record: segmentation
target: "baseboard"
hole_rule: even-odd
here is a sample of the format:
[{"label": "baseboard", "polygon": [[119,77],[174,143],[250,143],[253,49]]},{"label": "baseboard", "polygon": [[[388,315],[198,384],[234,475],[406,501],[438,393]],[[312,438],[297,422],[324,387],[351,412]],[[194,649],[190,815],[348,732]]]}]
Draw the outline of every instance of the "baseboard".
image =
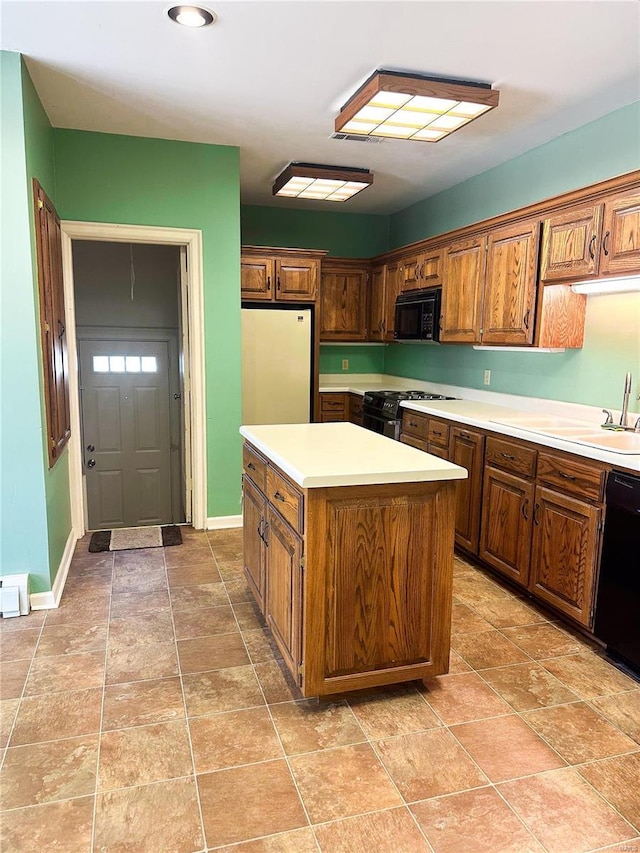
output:
[{"label": "baseboard", "polygon": [[236,515],[212,517],[207,518],[207,529],[211,530],[233,528],[237,528],[242,526],[243,517],[241,515]]},{"label": "baseboard", "polygon": [[31,610],[53,609],[58,608],[75,549],[77,540],[74,530],[72,529],[69,534],[54,582],[52,590],[40,593],[32,593],[30,597]]}]

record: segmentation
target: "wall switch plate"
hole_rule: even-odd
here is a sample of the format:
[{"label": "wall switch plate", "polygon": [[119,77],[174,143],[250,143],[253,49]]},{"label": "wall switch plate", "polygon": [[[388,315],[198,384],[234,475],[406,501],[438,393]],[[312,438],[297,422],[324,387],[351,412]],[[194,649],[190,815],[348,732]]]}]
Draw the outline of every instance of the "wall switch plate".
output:
[{"label": "wall switch plate", "polygon": [[484,385],[490,385],[491,377],[491,370],[484,370]]},{"label": "wall switch plate", "polygon": [[349,368],[349,360],[347,359],[342,359],[342,370],[348,370]]}]

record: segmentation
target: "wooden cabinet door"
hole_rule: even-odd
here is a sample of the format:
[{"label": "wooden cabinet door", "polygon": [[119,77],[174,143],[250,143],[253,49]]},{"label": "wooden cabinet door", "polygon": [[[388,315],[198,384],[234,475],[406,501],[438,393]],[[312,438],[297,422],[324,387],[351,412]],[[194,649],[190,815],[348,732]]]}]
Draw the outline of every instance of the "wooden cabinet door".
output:
[{"label": "wooden cabinet door", "polygon": [[297,684],[301,683],[300,673],[302,638],[302,540],[280,517],[269,504],[267,510],[267,526],[265,536],[267,548],[267,573],[265,617],[283,657]]},{"label": "wooden cabinet door", "polygon": [[602,227],[603,205],[599,204],[577,208],[544,220],[541,256],[540,280],[548,283],[594,277],[598,272],[600,253],[600,238]]},{"label": "wooden cabinet door", "polygon": [[396,300],[400,292],[400,265],[397,261],[386,265],[385,287],[384,300],[384,341],[394,341],[395,319],[395,306]]},{"label": "wooden cabinet door", "polygon": [[271,301],[274,297],[274,263],[272,257],[243,257],[241,259],[241,298],[254,301]]},{"label": "wooden cabinet door", "polygon": [[275,274],[276,282],[275,299],[282,301],[293,301],[297,302],[314,301],[316,296],[319,262],[315,260],[288,258],[275,258]]},{"label": "wooden cabinet door", "polygon": [[483,302],[482,344],[495,344],[520,345],[533,343],[537,279],[538,250],[540,227],[538,221],[527,221],[490,232],[488,240],[487,263]]},{"label": "wooden cabinet door", "polygon": [[365,341],[367,337],[367,271],[346,268],[322,272],[320,299],[320,341],[340,340],[349,341]]},{"label": "wooden cabinet door", "polygon": [[448,460],[467,469],[468,479],[458,481],[457,486],[455,536],[457,544],[474,554],[478,553],[484,448],[484,434],[461,427],[453,427],[451,431]]},{"label": "wooden cabinet door", "polygon": [[266,501],[265,497],[247,476],[243,476],[243,536],[244,558],[244,573],[258,605],[263,611],[266,577],[265,545],[262,537],[266,521]]},{"label": "wooden cabinet door", "polygon": [[451,245],[445,254],[442,302],[442,323],[440,340],[444,342],[479,343],[480,337],[481,299],[485,273],[485,253],[486,238],[483,237]]},{"label": "wooden cabinet door", "polygon": [[481,528],[479,556],[497,570],[521,584],[526,586],[528,579],[529,569],[534,489],[533,483],[494,468],[487,466],[484,473]]},{"label": "wooden cabinet door", "polygon": [[603,231],[600,265],[600,271],[604,274],[627,275],[640,272],[640,194],[633,193],[615,199],[605,204]]},{"label": "wooden cabinet door", "polygon": [[385,306],[386,274],[387,270],[386,266],[376,267],[372,272],[369,293],[369,339],[373,341],[381,341],[385,340],[385,323],[386,317]]},{"label": "wooden cabinet door", "polygon": [[363,422],[363,398],[360,394],[350,393],[348,396],[348,418],[351,423],[362,426]]},{"label": "wooden cabinet door", "polygon": [[443,281],[442,272],[442,250],[438,249],[422,254],[420,258],[420,275],[421,287],[426,288],[426,287],[441,286]]},{"label": "wooden cabinet door", "polygon": [[421,288],[422,286],[420,279],[420,267],[421,259],[419,255],[414,255],[403,258],[401,262],[401,271],[400,275],[401,281],[401,291],[403,292]]},{"label": "wooden cabinet door", "polygon": [[529,588],[535,595],[588,628],[591,624],[599,531],[600,509],[577,499],[538,485],[535,493],[534,526],[530,581]]}]

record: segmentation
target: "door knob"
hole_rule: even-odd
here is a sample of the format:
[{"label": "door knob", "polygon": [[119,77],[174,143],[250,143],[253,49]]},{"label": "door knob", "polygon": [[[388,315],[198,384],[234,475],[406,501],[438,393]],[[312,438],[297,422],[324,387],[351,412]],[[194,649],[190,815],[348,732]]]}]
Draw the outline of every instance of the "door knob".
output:
[{"label": "door knob", "polygon": [[87,461],[87,467],[91,468],[95,467],[96,464],[96,460],[92,458]]},{"label": "door knob", "polygon": [[90,443],[87,447],[87,451],[91,453],[93,453],[95,450],[95,446],[91,444]]}]

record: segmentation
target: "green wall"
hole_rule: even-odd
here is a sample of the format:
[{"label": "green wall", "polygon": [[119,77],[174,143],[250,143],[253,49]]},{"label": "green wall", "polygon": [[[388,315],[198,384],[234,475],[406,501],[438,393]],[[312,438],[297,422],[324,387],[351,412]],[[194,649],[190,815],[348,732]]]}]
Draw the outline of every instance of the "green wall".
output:
[{"label": "green wall", "polygon": [[[350,346],[346,344],[342,346],[320,346],[320,374],[379,373],[384,372],[384,362],[385,346]],[[346,371],[342,369],[342,359],[348,359],[350,365]]]},{"label": "green wall", "polygon": [[238,431],[241,419],[240,330],[240,294],[239,271],[240,239],[239,197],[239,153],[237,148],[68,130],[55,129],[57,208],[62,219],[200,229],[203,235],[204,308],[206,366],[208,505],[208,516],[234,515],[240,512],[241,441]]},{"label": "green wall", "polygon": [[[484,369],[491,369],[491,384],[488,390],[620,408],[625,371],[634,371],[634,397],[640,389],[640,295],[588,297],[584,347],[580,350],[568,350],[563,354],[544,354],[476,351],[467,346],[439,346],[392,345],[385,350],[385,371],[390,374],[481,388]],[[576,188],[640,168],[640,106],[638,102],[562,136],[509,162],[421,202],[391,217],[391,244],[396,246],[447,231]]]},{"label": "green wall", "polygon": [[334,257],[368,258],[386,251],[389,246],[389,216],[353,214],[342,212],[319,211],[244,205],[241,209],[241,237],[243,245],[249,245],[325,249]]},{"label": "green wall", "polygon": [[0,411],[0,573],[5,574],[30,572],[33,592],[45,591],[51,588],[47,509],[46,470],[43,453],[44,442],[41,395],[39,342],[32,258],[30,211],[31,193],[28,184],[23,97],[23,69],[19,53],[0,52],[2,146],[1,151],[1,317],[0,364],[3,401]]}]

